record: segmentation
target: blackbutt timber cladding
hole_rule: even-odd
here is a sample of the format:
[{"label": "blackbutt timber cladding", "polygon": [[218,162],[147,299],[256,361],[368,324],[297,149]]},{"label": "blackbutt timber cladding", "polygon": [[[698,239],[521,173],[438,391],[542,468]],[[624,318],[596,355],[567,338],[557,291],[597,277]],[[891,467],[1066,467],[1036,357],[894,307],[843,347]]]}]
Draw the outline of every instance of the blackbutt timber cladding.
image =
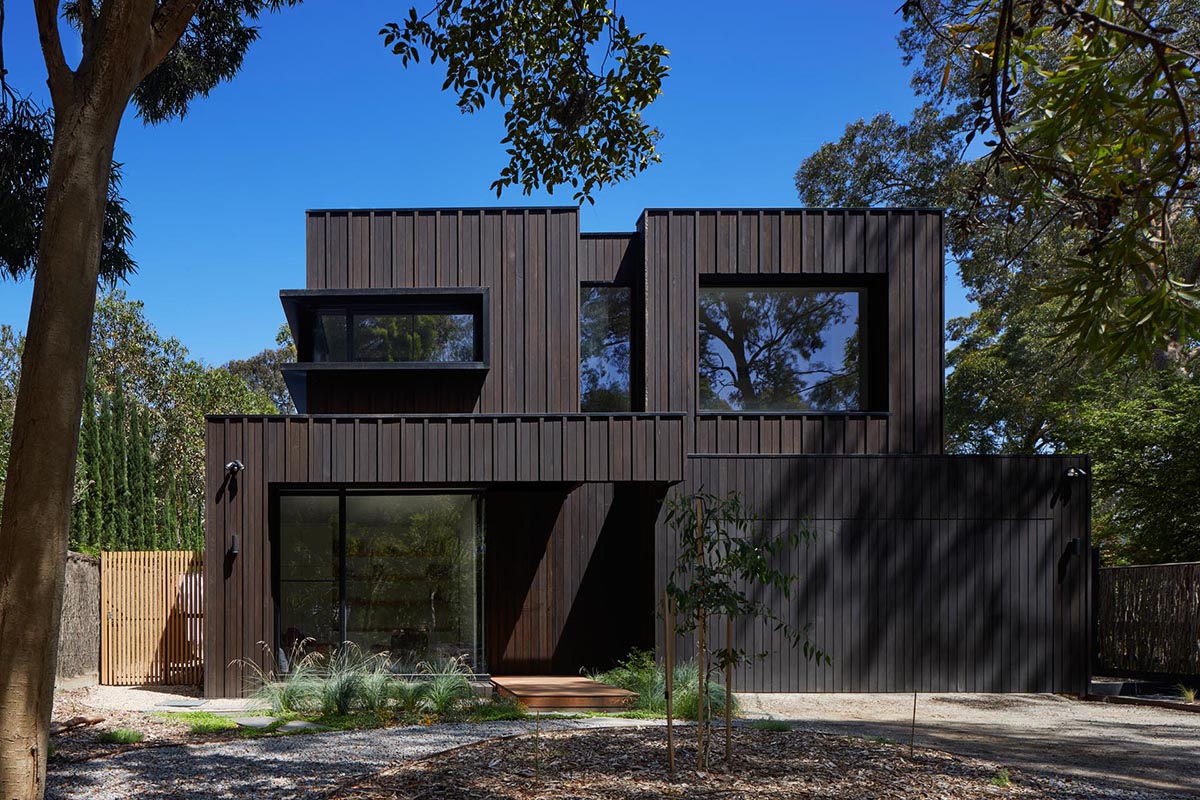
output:
[{"label": "blackbutt timber cladding", "polygon": [[[1087,477],[1067,477],[1070,467],[1090,471],[1086,456],[903,456],[701,456],[688,458],[688,479],[671,494],[702,489],[718,494],[739,490],[773,533],[808,526],[815,538],[789,554],[787,566],[801,581],[790,600],[769,591],[765,601],[798,628],[809,624],[808,641],[831,655],[829,666],[807,660],[769,625],[738,621],[734,645],[768,657],[735,674],[735,688],[748,692],[1080,692],[1086,690],[1090,625],[1089,485]],[[676,562],[675,537],[660,515],[656,539],[656,590],[659,597]],[[691,659],[695,641],[678,642],[679,660]],[[713,624],[712,641],[724,642],[724,619]]]},{"label": "blackbutt timber cladding", "polygon": [[[468,411],[478,413],[570,412],[579,410],[578,285],[587,282],[618,282],[632,287],[639,339],[635,352],[635,410],[688,413],[687,452],[709,453],[939,453],[942,441],[943,248],[941,211],[918,210],[697,209],[644,211],[634,233],[580,233],[577,208],[543,209],[310,211],[307,218],[307,288],[490,287],[492,368],[480,388],[451,386],[439,395],[429,378],[414,378],[412,391],[377,398],[365,385],[326,401],[325,412],[374,414],[390,403],[392,412]],[[869,296],[864,321],[875,347],[866,355],[874,382],[872,406],[857,414],[724,414],[699,412],[697,394],[697,314],[699,286],[718,280],[823,286],[861,286]]]}]

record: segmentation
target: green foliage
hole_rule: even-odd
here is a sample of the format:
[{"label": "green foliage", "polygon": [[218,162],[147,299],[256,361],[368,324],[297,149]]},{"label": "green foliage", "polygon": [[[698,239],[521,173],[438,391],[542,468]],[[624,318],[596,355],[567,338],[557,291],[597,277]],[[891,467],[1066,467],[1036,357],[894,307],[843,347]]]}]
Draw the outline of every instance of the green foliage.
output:
[{"label": "green foliage", "polygon": [[[634,650],[611,670],[591,675],[593,679],[605,684],[637,693],[638,697],[629,710],[646,718],[660,718],[666,716],[666,683],[665,668],[655,660],[653,650]],[[700,703],[699,679],[700,671],[694,661],[675,666],[673,677],[674,700],[673,713],[677,718],[695,720],[700,718],[702,708],[709,708],[711,713],[723,713],[725,705],[725,688],[712,682],[707,683],[707,703]],[[734,696],[732,708],[736,716],[741,705]]]},{"label": "green foliage", "polygon": [[187,726],[190,733],[194,735],[206,735],[234,729],[238,727],[231,717],[223,716],[208,712],[194,711],[192,712],[169,712],[158,714],[159,718]]},{"label": "green foliage", "polygon": [[240,377],[253,392],[269,396],[280,414],[296,413],[279,365],[293,363],[297,360],[296,351],[288,325],[282,325],[276,337],[277,347],[265,349],[255,355],[243,360],[232,360],[226,363],[223,368],[232,375]]},{"label": "green foliage", "polygon": [[[275,402],[223,369],[208,367],[192,359],[178,340],[162,337],[145,317],[143,303],[128,300],[123,291],[113,291],[99,298],[96,308],[89,372],[85,388],[69,546],[92,553],[102,549],[195,549],[203,543],[204,433],[206,413],[274,413]],[[0,479],[6,465],[23,341],[7,325],[0,328]]]},{"label": "green foliage", "polygon": [[397,713],[406,718],[412,718],[416,716],[422,707],[425,696],[429,688],[429,682],[419,680],[415,681],[401,680],[397,679],[390,684],[389,689],[391,696],[395,703]]},{"label": "green foliage", "polygon": [[472,722],[483,722],[521,720],[528,717],[528,712],[524,705],[514,699],[495,696],[489,700],[476,703],[470,707],[467,716]]},{"label": "green foliage", "polygon": [[421,663],[414,679],[400,678],[406,667],[390,660],[386,653],[365,654],[353,644],[347,643],[331,656],[305,652],[306,641],[297,642],[288,657],[287,671],[281,670],[264,644],[267,668],[248,660],[241,663],[251,676],[253,695],[271,706],[273,713],[314,719],[321,725],[337,729],[379,725],[394,721],[403,723],[463,720],[481,721],[522,718],[524,711],[519,705],[501,698],[479,699],[470,681],[475,677],[464,659],[453,658]]},{"label": "green foliage", "polygon": [[1197,689],[1183,684],[1178,684],[1176,687],[1180,698],[1183,702],[1190,703],[1195,703],[1197,699]]},{"label": "green foliage", "polygon": [[1083,387],[1078,397],[1059,409],[1060,437],[1067,449],[1091,453],[1094,494],[1093,537],[1103,547],[1108,563],[1145,563],[1200,560],[1200,508],[1191,499],[1200,478],[1200,384],[1194,379],[1169,372],[1135,381],[1117,383],[1103,382]]},{"label": "green foliage", "polygon": [[[42,108],[30,99],[21,97],[0,79],[0,277],[23,278],[31,274],[36,264],[41,237],[53,139],[54,117],[52,111]],[[109,180],[100,263],[100,283],[111,285],[135,271],[137,267],[127,251],[132,239],[131,220],[119,191],[122,177],[120,166],[114,162]]]},{"label": "green foliage", "polygon": [[505,143],[510,160],[491,187],[499,194],[507,187],[520,186],[526,194],[544,185],[549,190],[570,183],[578,200],[590,200],[595,189],[633,176],[660,159],[654,149],[660,133],[642,120],[641,114],[660,93],[668,50],[658,43],[646,44],[604,0],[578,0],[572,3],[534,0],[475,0],[437,4],[424,16],[413,7],[404,21],[389,23],[380,30],[385,45],[407,65],[426,53],[432,62],[446,65],[445,89],[453,90],[463,113],[471,113],[498,99],[505,108]]},{"label": "green foliage", "polygon": [[[722,497],[700,491],[694,495],[680,495],[668,501],[666,521],[677,537],[677,561],[668,579],[667,592],[677,606],[677,634],[692,633],[713,617],[751,618],[765,621],[794,646],[799,646],[805,658],[830,663],[830,657],[805,639],[805,630],[794,627],[776,611],[775,605],[764,601],[762,589],[778,592],[787,602],[800,578],[776,565],[815,534],[806,524],[788,528],[780,533],[771,533],[736,491]],[[754,657],[765,657],[765,653],[750,654],[731,645],[711,650],[718,667],[751,663]]]},{"label": "green foliage", "polygon": [[792,729],[792,725],[782,720],[770,719],[759,719],[749,722],[747,725],[750,729],[771,732],[786,732]]},{"label": "green foliage", "polygon": [[428,687],[421,700],[422,707],[430,713],[443,718],[456,718],[467,701],[475,697],[475,693],[470,681],[473,675],[464,658],[446,658],[437,661],[421,663],[418,668],[420,673],[428,679]]},{"label": "green foliage", "polygon": [[[913,87],[924,102],[903,125],[886,114],[849,124],[842,138],[809,155],[795,175],[801,198],[810,205],[905,205],[948,208],[947,245],[974,300],[982,305],[1011,296],[1014,308],[1043,305],[1046,335],[1066,338],[1057,346],[1113,359],[1129,352],[1144,364],[1161,352],[1194,349],[1200,310],[1195,289],[1200,263],[1195,243],[1198,163],[1195,157],[1199,103],[1195,57],[1199,18],[1184,0],[1155,0],[1135,6],[1101,0],[1084,4],[1047,4],[1034,0],[910,0],[902,7],[908,24],[899,39],[907,63],[914,63]],[[995,335],[1002,329],[984,322],[983,328]]]},{"label": "green foliage", "polygon": [[1135,4],[1107,1],[1050,4],[1035,0],[907,0],[903,9],[910,26],[900,37],[908,58],[921,62],[913,81],[917,91],[946,105],[957,104],[962,144],[983,143],[984,154],[972,160],[970,178],[963,186],[959,224],[966,236],[976,227],[1009,218],[1027,238],[1038,238],[1037,226],[1060,222],[1076,232],[1077,241],[1062,257],[1044,288],[1058,300],[1057,332],[1089,350],[1115,356],[1131,352],[1144,360],[1174,341],[1193,339],[1200,330],[1200,307],[1196,284],[1200,262],[1178,263],[1177,223],[1194,218],[1200,199],[1196,178],[1200,177],[1200,88],[1198,84],[1197,18],[1193,4],[1177,0],[1152,0]]},{"label": "green foliage", "polygon": [[1007,788],[1011,786],[1011,780],[1009,772],[1007,768],[1000,768],[992,779],[991,782],[992,785],[1000,788]]},{"label": "green foliage", "polygon": [[127,728],[117,728],[107,731],[103,731],[96,737],[97,741],[104,743],[119,744],[137,744],[144,740],[144,736],[141,732]]}]

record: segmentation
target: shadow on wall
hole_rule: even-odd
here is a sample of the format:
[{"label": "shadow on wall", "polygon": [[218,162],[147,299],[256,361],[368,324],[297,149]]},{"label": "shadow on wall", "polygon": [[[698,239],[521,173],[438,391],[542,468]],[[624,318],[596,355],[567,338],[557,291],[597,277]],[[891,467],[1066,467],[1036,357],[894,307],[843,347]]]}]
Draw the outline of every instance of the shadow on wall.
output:
[{"label": "shadow on wall", "polygon": [[[785,568],[801,576],[799,590],[790,600],[760,587],[760,599],[787,612],[794,627],[809,627],[808,640],[832,656],[831,666],[809,661],[765,624],[741,621],[735,636],[749,652],[768,652],[768,658],[738,672],[735,684],[744,691],[1078,691],[1086,680],[1086,556],[1072,541],[1086,535],[1087,491],[1065,492],[1062,486],[1067,467],[1082,461],[1055,457],[870,457],[858,459],[812,456],[770,459],[700,458],[691,460],[689,484],[719,494],[739,489],[753,508],[774,527],[810,523],[817,537],[786,556]],[[673,542],[668,542],[668,564],[659,567],[662,582],[675,557]],[[680,640],[677,652],[690,652],[693,642]],[[724,620],[710,632],[724,640]]]}]

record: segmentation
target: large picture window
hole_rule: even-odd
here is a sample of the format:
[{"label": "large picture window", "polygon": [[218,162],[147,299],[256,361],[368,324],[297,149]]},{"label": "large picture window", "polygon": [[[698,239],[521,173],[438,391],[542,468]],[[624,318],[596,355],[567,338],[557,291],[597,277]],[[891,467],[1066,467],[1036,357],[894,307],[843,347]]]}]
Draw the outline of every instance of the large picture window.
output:
[{"label": "large picture window", "polygon": [[279,503],[279,615],[280,647],[286,654],[296,642],[308,640],[310,650],[329,651],[348,641],[370,653],[387,652],[392,659],[411,665],[429,658],[465,655],[477,670],[483,670],[480,602],[482,556],[478,497],[467,494],[414,495],[345,492],[325,495],[282,494]]},{"label": "large picture window", "polygon": [[860,294],[857,290],[818,289],[793,287],[701,287],[699,305],[699,402],[701,411],[849,411],[862,409]]},{"label": "large picture window", "polygon": [[581,410],[585,412],[629,411],[631,407],[630,367],[631,363],[631,289],[626,286],[606,286],[581,286],[580,317],[580,364]]}]

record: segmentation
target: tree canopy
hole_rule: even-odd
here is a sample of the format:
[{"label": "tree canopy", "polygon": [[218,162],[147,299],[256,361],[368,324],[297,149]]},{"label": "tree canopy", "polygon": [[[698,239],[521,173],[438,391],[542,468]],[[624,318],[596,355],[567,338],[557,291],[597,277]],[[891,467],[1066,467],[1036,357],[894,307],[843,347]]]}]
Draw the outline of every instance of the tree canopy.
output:
[{"label": "tree canopy", "polygon": [[[924,101],[906,122],[886,114],[848,124],[842,138],[824,145],[804,159],[794,178],[802,201],[812,205],[915,205],[947,208],[946,248],[977,310],[947,323],[946,450],[986,453],[1087,452],[1093,453],[1094,535],[1108,559],[1119,562],[1200,559],[1190,506],[1192,446],[1185,444],[1189,419],[1200,418],[1195,392],[1198,352],[1195,332],[1175,312],[1139,317],[1138,330],[1117,334],[1142,291],[1166,274],[1192,275],[1200,259],[1195,206],[1182,188],[1171,202],[1171,243],[1150,273],[1130,263],[1122,280],[1106,273],[1125,238],[1150,234],[1126,211],[1113,219],[1109,239],[1068,209],[1082,197],[1058,197],[1053,180],[1041,191],[1029,183],[1045,173],[1009,165],[999,145],[980,142],[979,91],[989,81],[988,61],[963,60],[962,35],[981,37],[986,14],[1008,5],[1018,17],[1033,7],[1026,3],[984,3],[972,17],[971,6],[929,2],[905,7],[911,23],[899,39],[907,58],[916,65],[913,84]],[[1095,261],[1096,274],[1108,274],[1122,299],[1088,301],[1090,333],[1078,327],[1082,284],[1068,285],[1084,267],[1080,259]],[[1093,35],[1075,30],[1079,17],[1020,36],[1042,36],[1039,59],[1070,52]],[[1185,42],[1197,39],[1200,21],[1183,13],[1183,3],[1139,3],[1152,20],[1177,19],[1177,29],[1155,33]],[[1093,136],[1099,148],[1119,120],[1077,119],[1063,141],[1080,148]],[[1023,104],[1026,117],[1051,107],[1052,84],[1023,88],[1007,102]],[[1131,45],[1107,64],[1118,71],[1135,69],[1142,49]],[[1101,107],[1109,101],[1107,88],[1099,96],[1076,98],[1080,104]],[[1069,13],[1066,5],[1046,5],[1046,19]],[[1186,293],[1175,295],[1184,316],[1190,315]],[[1095,13],[1126,13],[1098,2]],[[1015,124],[1011,135],[1023,143],[1024,127]],[[1131,92],[1127,104],[1146,101],[1144,95]],[[1029,77],[1034,83],[1050,80],[1036,71]]]},{"label": "tree canopy", "polygon": [[[1200,207],[1198,143],[1200,139],[1200,30],[1193,5],[1185,0],[1150,0],[1134,4],[1102,0],[1081,3],[1035,0],[908,0],[902,8],[907,24],[899,39],[906,61],[914,66],[913,87],[926,103],[907,126],[881,119],[859,126],[868,137],[882,125],[901,135],[875,154],[860,150],[861,177],[839,188],[867,193],[896,190],[888,174],[871,168],[889,162],[900,170],[900,181],[920,195],[921,169],[949,169],[953,176],[953,193],[940,204],[951,209],[951,247],[958,256],[973,248],[982,230],[1007,228],[1005,259],[997,263],[1023,268],[1034,260],[1016,258],[1048,234],[1060,238],[1055,261],[1036,276],[1040,291],[1056,300],[1052,332],[1088,351],[1116,359],[1128,352],[1143,360],[1164,353],[1193,353],[1200,324],[1200,260],[1191,246]],[[942,142],[913,163],[897,156],[923,137]],[[821,157],[797,175],[801,183],[822,182]]]}]

